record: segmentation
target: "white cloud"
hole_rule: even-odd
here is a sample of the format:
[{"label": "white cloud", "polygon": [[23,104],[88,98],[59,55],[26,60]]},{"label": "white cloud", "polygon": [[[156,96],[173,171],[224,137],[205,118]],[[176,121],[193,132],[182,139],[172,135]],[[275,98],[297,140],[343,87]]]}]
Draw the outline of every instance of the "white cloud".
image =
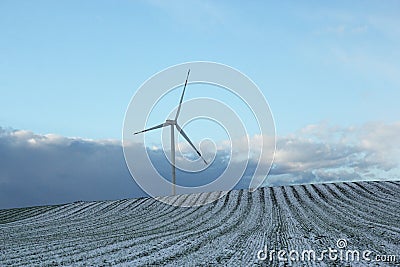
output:
[{"label": "white cloud", "polygon": [[274,166],[271,174],[282,175],[290,175],[292,180],[296,176],[300,181],[306,177],[311,181],[318,182],[336,180],[340,179],[345,180],[369,178],[367,179],[385,179],[385,176],[392,176],[400,165],[400,123],[385,124],[376,122],[367,124],[357,127],[340,127],[334,126],[330,127],[326,124],[316,125],[310,125],[302,129],[296,134],[278,139],[277,148]]}]

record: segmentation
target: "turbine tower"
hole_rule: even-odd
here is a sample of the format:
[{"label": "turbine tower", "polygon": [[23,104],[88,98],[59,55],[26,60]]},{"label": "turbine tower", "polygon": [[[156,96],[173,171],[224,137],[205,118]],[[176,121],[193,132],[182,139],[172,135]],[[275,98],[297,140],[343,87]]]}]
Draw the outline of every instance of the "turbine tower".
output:
[{"label": "turbine tower", "polygon": [[172,181],[173,185],[172,190],[172,194],[175,195],[176,191],[175,192],[176,178],[175,155],[175,139],[174,134],[175,126],[178,131],[186,140],[204,162],[207,165],[206,161],[201,154],[196,148],[189,138],[177,122],[178,117],[180,113],[182,103],[190,72],[189,68],[183,90],[178,107],[176,114],[175,119],[171,120],[172,119],[168,119],[163,123],[158,125],[138,132],[135,132],[134,135],[142,133],[160,128],[168,126],[170,126],[171,132],[171,157],[172,177]]}]

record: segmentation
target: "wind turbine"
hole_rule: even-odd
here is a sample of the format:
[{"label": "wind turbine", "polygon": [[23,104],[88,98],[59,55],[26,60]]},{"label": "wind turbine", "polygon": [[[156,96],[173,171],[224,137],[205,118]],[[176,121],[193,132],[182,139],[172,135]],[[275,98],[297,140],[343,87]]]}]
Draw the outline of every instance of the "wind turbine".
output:
[{"label": "wind turbine", "polygon": [[178,117],[180,113],[182,103],[190,72],[189,68],[187,75],[182,94],[180,100],[178,108],[176,114],[175,119],[171,120],[172,119],[168,119],[163,123],[158,125],[138,132],[135,132],[134,135],[142,133],[160,128],[168,126],[170,126],[171,132],[171,151],[172,179],[173,187],[172,192],[174,196],[175,194],[176,177],[175,156],[175,143],[174,130],[175,126],[178,131],[186,140],[190,145],[196,152],[201,159],[203,160],[206,165],[208,164],[201,154],[196,148],[189,138],[183,130],[179,125],[177,121]]}]

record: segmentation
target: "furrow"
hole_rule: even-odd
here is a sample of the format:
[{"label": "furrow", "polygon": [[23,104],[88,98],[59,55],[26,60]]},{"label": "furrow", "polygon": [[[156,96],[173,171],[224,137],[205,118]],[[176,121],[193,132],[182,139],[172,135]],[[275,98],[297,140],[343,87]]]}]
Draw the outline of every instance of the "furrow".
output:
[{"label": "furrow", "polygon": [[398,213],[399,205],[395,206],[389,206],[385,203],[365,197],[364,199],[359,199],[361,192],[354,190],[348,190],[347,188],[354,189],[350,186],[345,184],[338,184],[334,186],[337,190],[338,195],[348,208],[353,210],[352,214],[353,213],[357,213],[361,216],[372,222],[374,222],[389,228],[397,232],[400,230],[397,222],[391,223],[390,218],[394,217],[400,219],[400,217]]},{"label": "furrow", "polygon": [[[169,246],[163,248],[163,249],[151,254],[149,258],[143,258],[138,261],[136,260],[129,263],[134,265],[138,264],[143,265],[152,265],[167,264],[179,258],[189,254],[198,249],[211,240],[216,240],[219,236],[223,235],[232,228],[234,227],[234,223],[236,216],[233,216],[240,205],[240,200],[243,194],[243,191],[236,191],[236,201],[227,202],[227,204],[223,212],[216,215],[219,215],[212,224],[207,224],[207,227],[194,232],[189,235],[191,238],[182,239],[179,243],[175,242]],[[236,204],[230,209],[229,208],[232,202]]]},{"label": "furrow", "polygon": [[[359,217],[354,215],[356,208],[341,201],[334,202],[332,197],[320,198],[315,192],[315,196],[317,206],[324,209],[327,212],[321,213],[325,218],[321,219],[326,223],[341,230],[341,231],[352,246],[359,248],[370,249],[370,250],[383,253],[382,244],[387,243],[381,236],[371,236],[371,230],[368,226],[368,223],[361,223]],[[309,191],[313,191],[311,185],[307,187]],[[327,184],[326,187],[328,188],[336,184]],[[342,199],[339,194],[335,194],[336,198]],[[337,238],[343,238],[343,234],[342,236],[337,236]],[[380,244],[375,244],[378,239]]]},{"label": "furrow", "polygon": [[369,182],[364,182],[366,183],[354,183],[356,187],[357,186],[365,190],[363,191],[366,191],[361,193],[367,198],[374,199],[379,202],[386,204],[391,205],[394,203],[400,204],[400,197],[397,192],[397,196],[393,195],[398,191],[400,191],[400,190],[396,190],[397,189],[392,190],[390,194],[381,190],[378,188],[373,184]]}]

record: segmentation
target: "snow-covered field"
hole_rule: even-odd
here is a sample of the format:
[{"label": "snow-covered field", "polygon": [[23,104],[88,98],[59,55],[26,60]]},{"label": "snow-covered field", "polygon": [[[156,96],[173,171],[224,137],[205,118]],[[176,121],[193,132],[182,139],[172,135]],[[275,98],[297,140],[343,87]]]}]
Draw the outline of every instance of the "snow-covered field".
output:
[{"label": "snow-covered field", "polygon": [[[217,265],[240,266],[256,265],[275,266],[393,266],[400,265],[400,182],[359,182],[355,183],[344,183],[261,188],[252,193],[245,190],[232,191],[217,201],[204,206],[188,208],[170,206],[149,198],[113,201],[81,202],[55,206],[5,210],[0,210],[0,266],[21,266],[32,265],[47,266],[70,265],[100,266],[117,265],[136,266],[159,265],[182,266]],[[219,192],[196,195],[184,195],[172,197],[175,202],[194,201],[203,201]],[[345,257],[349,250],[360,252],[359,262]],[[395,254],[395,262],[376,262],[377,256],[381,258]],[[300,256],[305,250],[313,250],[316,254],[315,258],[307,259]],[[330,259],[326,253],[320,260],[322,250],[337,249]],[[347,240],[347,246],[338,247],[338,239]],[[363,260],[362,254],[366,251],[371,251],[367,258],[372,261]],[[281,260],[274,251],[286,251]],[[290,250],[295,250],[300,254],[297,259],[295,251],[288,256]]]}]

